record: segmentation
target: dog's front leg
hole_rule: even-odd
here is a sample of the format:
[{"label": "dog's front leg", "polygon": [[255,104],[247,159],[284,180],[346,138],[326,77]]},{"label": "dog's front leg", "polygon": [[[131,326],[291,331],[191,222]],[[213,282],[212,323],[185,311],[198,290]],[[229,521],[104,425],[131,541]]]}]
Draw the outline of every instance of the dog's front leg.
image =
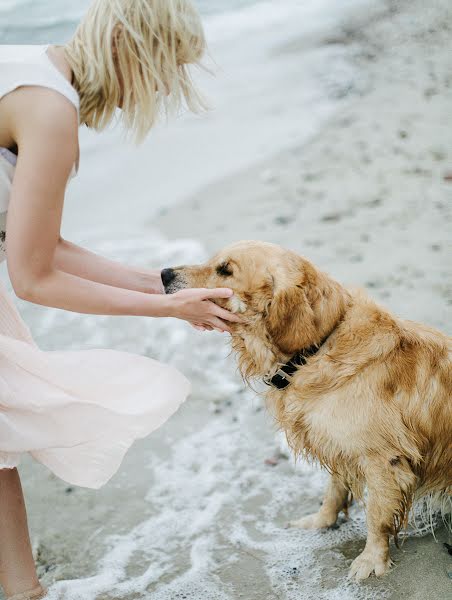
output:
[{"label": "dog's front leg", "polygon": [[348,504],[349,491],[335,475],[331,476],[324,496],[322,506],[318,512],[305,516],[298,520],[289,522],[289,527],[308,529],[324,528],[329,527],[335,524],[340,511],[347,511],[349,503]]},{"label": "dog's front leg", "polygon": [[373,573],[378,576],[384,575],[389,569],[391,565],[389,550],[389,538],[391,534],[397,534],[399,530],[404,524],[407,513],[410,507],[409,500],[415,487],[416,479],[406,459],[399,456],[390,461],[388,465],[378,461],[369,462],[366,466],[365,473],[368,490],[367,511],[367,520],[368,534],[364,550],[353,562],[350,569],[350,575],[359,580],[365,579]]}]

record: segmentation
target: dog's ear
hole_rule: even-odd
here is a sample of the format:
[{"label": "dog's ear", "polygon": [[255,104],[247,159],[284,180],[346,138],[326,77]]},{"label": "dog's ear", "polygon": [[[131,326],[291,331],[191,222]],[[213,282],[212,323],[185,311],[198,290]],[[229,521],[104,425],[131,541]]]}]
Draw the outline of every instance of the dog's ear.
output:
[{"label": "dog's ear", "polygon": [[317,341],[314,312],[305,292],[303,284],[299,284],[276,291],[268,306],[266,322],[268,331],[274,342],[284,354],[291,355],[304,348],[309,347]]}]

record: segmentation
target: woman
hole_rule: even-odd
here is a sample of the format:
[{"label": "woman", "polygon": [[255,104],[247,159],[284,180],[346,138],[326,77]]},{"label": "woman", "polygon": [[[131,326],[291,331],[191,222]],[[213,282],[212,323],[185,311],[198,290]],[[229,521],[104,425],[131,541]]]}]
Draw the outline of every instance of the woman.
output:
[{"label": "woman", "polygon": [[[118,107],[122,109],[121,117],[125,127],[141,141],[154,123],[161,107],[184,102],[194,111],[202,105],[186,66],[200,61],[206,45],[199,17],[189,0],[95,0],[67,46],[0,46],[0,259],[7,259],[8,270],[15,294],[26,301],[75,312],[103,315],[129,315],[180,318],[201,329],[229,331],[227,322],[239,319],[210,300],[231,296],[231,290],[186,290],[170,296],[162,294],[160,273],[123,266],[89,252],[60,238],[60,227],[66,184],[77,171],[79,159],[78,130],[80,123],[100,131],[110,123]],[[7,294],[0,289],[0,582],[7,597],[18,599],[42,598],[45,592],[38,581],[30,545],[24,502],[17,467],[22,452],[28,452],[62,479],[74,484],[98,489],[115,473],[132,441],[148,434],[168,419],[188,395],[189,385],[182,375],[170,367],[141,356],[106,350],[75,352],[41,352]]]}]

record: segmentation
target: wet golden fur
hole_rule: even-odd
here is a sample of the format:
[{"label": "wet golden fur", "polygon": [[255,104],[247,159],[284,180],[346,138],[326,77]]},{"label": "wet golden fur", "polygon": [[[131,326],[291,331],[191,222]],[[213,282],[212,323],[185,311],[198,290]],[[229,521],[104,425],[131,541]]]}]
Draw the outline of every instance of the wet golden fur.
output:
[{"label": "wet golden fur", "polygon": [[352,565],[351,573],[361,580],[374,572],[379,576],[389,569],[389,535],[396,535],[406,523],[409,510],[414,500],[430,493],[450,494],[452,483],[452,347],[451,338],[429,327],[395,317],[360,291],[347,290],[305,259],[280,247],[259,242],[241,242],[222,251],[205,265],[177,268],[168,292],[185,287],[232,287],[235,297],[220,303],[243,316],[245,323],[233,326],[232,345],[238,356],[240,370],[246,380],[271,375],[297,352],[329,337],[316,354],[296,372],[290,385],[283,390],[268,389],[267,402],[295,454],[316,458],[332,475],[320,512],[296,521],[291,525],[304,528],[332,526],[341,510],[346,511],[350,494],[362,499],[365,486],[369,490],[366,502],[368,537],[365,549]]}]

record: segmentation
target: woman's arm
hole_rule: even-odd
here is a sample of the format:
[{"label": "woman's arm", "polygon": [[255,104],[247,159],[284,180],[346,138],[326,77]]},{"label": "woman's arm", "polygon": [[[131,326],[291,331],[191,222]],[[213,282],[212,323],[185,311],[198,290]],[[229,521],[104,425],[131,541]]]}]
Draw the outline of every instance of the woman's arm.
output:
[{"label": "woman's arm", "polygon": [[165,314],[163,298],[151,298],[146,294],[135,291],[122,290],[116,287],[95,283],[62,271],[55,266],[56,250],[60,237],[60,229],[64,198],[67,182],[77,155],[78,141],[78,128],[76,110],[65,98],[54,92],[43,88],[23,88],[15,92],[14,110],[17,114],[14,136],[19,148],[19,155],[11,191],[7,222],[7,263],[12,284],[18,296],[35,303],[76,312],[98,314],[150,315],[161,316]]},{"label": "woman's arm", "polygon": [[163,293],[160,271],[123,265],[115,261],[105,258],[61,238],[55,249],[54,267],[58,270],[89,280],[124,289],[138,291],[150,294],[159,294]]},{"label": "woman's arm", "polygon": [[113,315],[171,316],[202,325],[212,326],[224,330],[229,329],[224,321],[241,321],[238,317],[214,304],[209,298],[230,297],[231,290],[185,290],[172,296],[147,294],[94,282],[60,270],[55,267],[55,256],[60,237],[60,228],[66,185],[77,155],[78,143],[78,127],[76,110],[64,97],[53,91],[42,88],[23,87],[15,91],[9,120],[14,138],[19,148],[19,155],[11,191],[7,222],[7,261],[10,278],[17,295],[30,302],[81,313]]}]

